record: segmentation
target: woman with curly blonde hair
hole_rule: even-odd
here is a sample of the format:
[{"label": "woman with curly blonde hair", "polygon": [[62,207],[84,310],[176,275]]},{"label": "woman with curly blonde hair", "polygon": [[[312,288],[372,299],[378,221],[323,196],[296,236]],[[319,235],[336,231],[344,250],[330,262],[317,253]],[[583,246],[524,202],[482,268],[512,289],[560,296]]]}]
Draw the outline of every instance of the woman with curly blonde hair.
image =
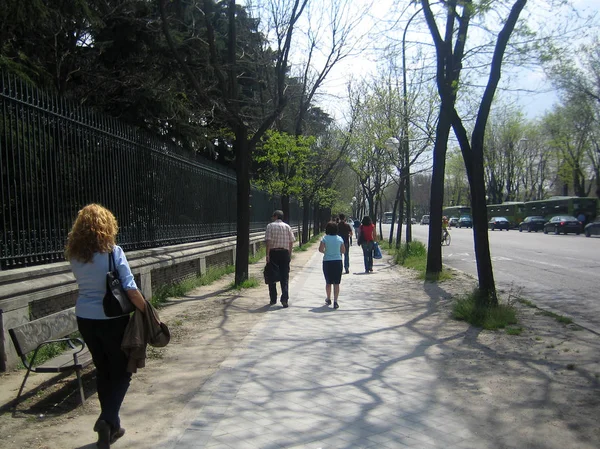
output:
[{"label": "woman with curly blonde hair", "polygon": [[106,293],[106,275],[109,270],[109,258],[112,252],[121,282],[132,303],[141,311],[145,311],[145,301],[138,289],[123,250],[115,243],[118,230],[117,220],[109,210],[97,204],[89,204],[80,210],[68,237],[65,254],[70,263],[79,288],[76,309],[78,328],[91,353],[96,369],[97,390],[101,408],[101,413],[93,428],[98,434],[97,448],[102,449],[110,449],[110,445],[124,435],[125,431],[120,425],[119,411],[131,379],[131,373],[127,372],[127,357],[121,348],[124,332],[129,320],[129,315],[110,318],[105,315],[103,308],[103,299]]}]

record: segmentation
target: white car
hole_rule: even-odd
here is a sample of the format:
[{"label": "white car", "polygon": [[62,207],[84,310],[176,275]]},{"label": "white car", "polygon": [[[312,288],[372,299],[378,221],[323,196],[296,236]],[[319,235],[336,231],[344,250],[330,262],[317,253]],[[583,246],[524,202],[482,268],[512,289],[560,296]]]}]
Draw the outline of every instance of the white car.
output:
[{"label": "white car", "polygon": [[422,225],[426,225],[425,224],[429,225],[430,221],[430,216],[428,215],[423,215],[420,221],[421,226]]}]

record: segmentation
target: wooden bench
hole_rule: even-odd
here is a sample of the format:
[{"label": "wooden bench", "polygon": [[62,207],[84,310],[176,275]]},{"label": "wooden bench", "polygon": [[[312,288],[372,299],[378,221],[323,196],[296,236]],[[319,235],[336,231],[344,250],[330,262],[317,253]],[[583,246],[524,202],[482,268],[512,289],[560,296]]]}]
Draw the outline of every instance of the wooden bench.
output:
[{"label": "wooden bench", "polygon": [[[59,373],[71,371],[75,371],[77,376],[82,404],[85,400],[81,375],[81,370],[92,363],[91,354],[81,338],[69,338],[68,336],[78,330],[74,307],[18,326],[8,330],[17,352],[27,370],[16,399],[15,407],[18,402],[30,372],[43,373]],[[42,363],[38,367],[34,364],[39,350],[46,345],[57,342],[67,342],[70,348],[59,355]],[[27,360],[27,355],[33,351],[31,362]]]}]

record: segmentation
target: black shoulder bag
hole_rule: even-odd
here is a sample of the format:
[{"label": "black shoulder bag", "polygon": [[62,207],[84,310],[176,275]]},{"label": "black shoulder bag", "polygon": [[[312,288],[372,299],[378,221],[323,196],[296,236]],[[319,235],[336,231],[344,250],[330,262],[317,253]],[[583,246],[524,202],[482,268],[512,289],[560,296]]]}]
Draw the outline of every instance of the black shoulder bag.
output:
[{"label": "black shoulder bag", "polygon": [[105,315],[109,317],[115,317],[125,315],[133,312],[135,308],[129,299],[126,291],[124,290],[120,280],[118,271],[116,268],[114,258],[114,252],[112,252],[108,255],[109,261],[109,270],[106,276],[106,293],[103,299],[103,307]]}]

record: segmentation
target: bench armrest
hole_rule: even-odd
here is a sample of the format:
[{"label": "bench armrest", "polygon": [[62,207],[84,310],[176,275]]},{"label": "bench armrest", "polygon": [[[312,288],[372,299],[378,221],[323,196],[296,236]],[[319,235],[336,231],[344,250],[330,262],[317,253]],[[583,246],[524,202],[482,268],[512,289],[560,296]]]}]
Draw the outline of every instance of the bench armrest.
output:
[{"label": "bench armrest", "polygon": [[81,349],[74,354],[74,360],[77,364],[77,360],[76,358],[77,354],[84,350],[86,345],[81,338],[71,338],[67,337],[65,338],[50,340],[45,341],[39,344],[34,351],[33,355],[30,362],[27,361],[27,357],[23,355],[22,359],[24,366],[29,370],[35,371],[34,364],[36,358],[39,350],[44,346],[53,343],[68,342],[71,347],[73,347],[72,341],[78,341],[81,345]]}]

